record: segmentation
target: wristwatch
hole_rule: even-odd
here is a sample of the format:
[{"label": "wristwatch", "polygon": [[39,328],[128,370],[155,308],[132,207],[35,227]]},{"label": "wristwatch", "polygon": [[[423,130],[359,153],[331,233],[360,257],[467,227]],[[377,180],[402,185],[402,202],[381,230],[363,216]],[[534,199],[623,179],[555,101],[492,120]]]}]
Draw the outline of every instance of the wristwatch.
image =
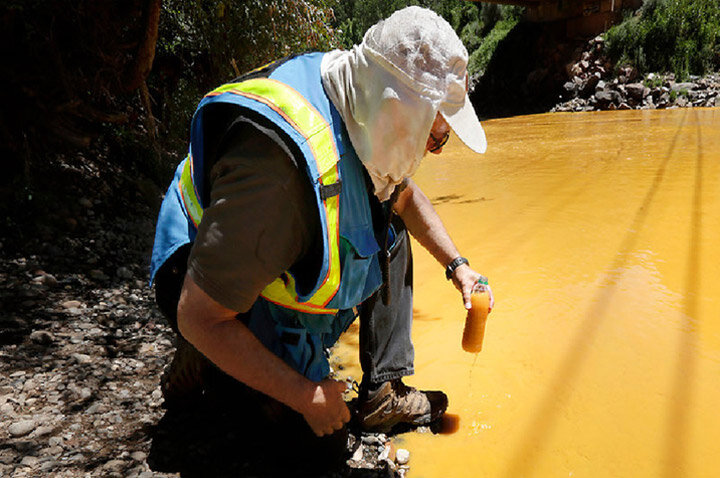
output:
[{"label": "wristwatch", "polygon": [[469,261],[465,257],[459,256],[452,261],[451,261],[446,268],[446,272],[445,273],[447,280],[450,280],[454,271],[462,264],[468,264],[469,266]]}]

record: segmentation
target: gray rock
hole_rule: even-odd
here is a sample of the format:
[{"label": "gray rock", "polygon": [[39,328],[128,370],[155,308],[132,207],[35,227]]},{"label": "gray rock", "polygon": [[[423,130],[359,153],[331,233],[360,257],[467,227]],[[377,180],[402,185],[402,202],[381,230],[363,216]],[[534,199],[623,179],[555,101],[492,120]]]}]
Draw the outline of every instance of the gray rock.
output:
[{"label": "gray rock", "polygon": [[120,472],[125,467],[126,463],[125,461],[121,460],[111,460],[109,461],[102,466],[103,470],[105,470],[109,472]]},{"label": "gray rock", "polygon": [[59,455],[63,452],[63,448],[59,446],[56,446],[52,447],[48,447],[41,450],[41,453],[46,456],[55,456]]},{"label": "gray rock", "polygon": [[[58,465],[57,461],[51,459],[47,459],[49,460],[42,462],[38,468],[39,472],[47,472],[58,466]],[[46,473],[43,473],[43,476],[52,476]]]},{"label": "gray rock", "polygon": [[129,268],[122,266],[117,269],[116,274],[119,277],[123,279],[131,279],[134,277],[132,271],[131,272]]},{"label": "gray rock", "polygon": [[686,82],[682,82],[680,83],[676,83],[672,84],[671,89],[671,91],[677,91],[675,92],[685,91],[689,91],[693,90],[697,88],[697,85],[694,83]]},{"label": "gray rock", "polygon": [[61,437],[53,436],[55,437],[51,437],[48,441],[48,445],[51,447],[60,446],[63,442],[63,441],[62,437]]},{"label": "gray rock", "polygon": [[373,445],[377,446],[385,444],[384,443],[384,441],[380,439],[381,438],[375,435],[366,435],[361,438],[362,443],[369,445]]},{"label": "gray rock", "polygon": [[61,302],[61,307],[65,309],[78,308],[82,307],[83,304],[80,301],[76,300],[69,300],[62,303]]},{"label": "gray rock", "polygon": [[35,421],[31,420],[23,420],[12,424],[8,427],[8,431],[11,436],[16,437],[21,437],[29,434],[35,429],[37,425]]},{"label": "gray rock", "polygon": [[55,338],[53,334],[48,331],[42,330],[36,330],[31,333],[29,337],[32,342],[41,345],[46,346],[50,345],[55,342]]},{"label": "gray rock", "polygon": [[595,96],[598,106],[602,108],[605,108],[612,104],[616,103],[620,98],[620,94],[614,91],[603,90],[596,93]]},{"label": "gray rock", "polygon": [[139,462],[143,462],[147,459],[147,454],[141,451],[136,451],[132,453],[131,452],[130,457],[134,460]]},{"label": "gray rock", "polygon": [[0,449],[0,463],[8,465],[16,461],[18,455],[16,451],[11,448]]},{"label": "gray rock", "polygon": [[78,353],[74,353],[76,354],[72,354],[72,359],[77,363],[82,365],[83,364],[88,364],[92,362],[93,360],[91,356],[84,354]]},{"label": "gray rock", "polygon": [[660,108],[667,106],[670,101],[670,96],[668,92],[663,92],[660,96],[657,102],[657,106]]},{"label": "gray rock", "polygon": [[54,428],[50,426],[44,425],[37,427],[35,434],[39,437],[47,435],[53,432]]},{"label": "gray rock", "polygon": [[39,458],[32,456],[26,456],[24,457],[23,457],[20,464],[24,466],[32,467],[36,466],[39,462]]},{"label": "gray rock", "polygon": [[600,80],[600,75],[590,75],[587,80],[581,91],[581,95],[586,98],[592,95],[595,91],[595,89]]},{"label": "gray rock", "polygon": [[58,285],[58,280],[51,274],[43,273],[37,277],[33,279],[33,282],[41,284],[50,287],[54,287]]},{"label": "gray rock", "polygon": [[102,271],[98,269],[94,269],[89,272],[89,274],[91,278],[96,280],[103,281],[108,279],[108,276]]},{"label": "gray rock", "polygon": [[631,83],[624,86],[629,96],[637,100],[641,100],[649,94],[650,90],[641,83]]}]

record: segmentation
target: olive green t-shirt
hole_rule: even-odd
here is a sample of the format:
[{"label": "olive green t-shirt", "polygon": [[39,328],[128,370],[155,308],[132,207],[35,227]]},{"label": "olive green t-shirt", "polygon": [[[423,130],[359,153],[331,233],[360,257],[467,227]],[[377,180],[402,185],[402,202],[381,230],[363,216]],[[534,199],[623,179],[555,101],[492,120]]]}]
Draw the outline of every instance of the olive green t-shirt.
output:
[{"label": "olive green t-shirt", "polygon": [[318,238],[321,233],[319,214],[310,180],[301,165],[297,165],[286,140],[276,131],[246,118],[237,118],[224,133],[213,138],[216,161],[207,177],[210,188],[209,206],[204,209],[203,217],[188,261],[188,273],[201,289],[221,305],[237,312],[247,312],[264,287],[285,271],[300,268],[306,271],[319,261],[312,260],[322,242]]}]

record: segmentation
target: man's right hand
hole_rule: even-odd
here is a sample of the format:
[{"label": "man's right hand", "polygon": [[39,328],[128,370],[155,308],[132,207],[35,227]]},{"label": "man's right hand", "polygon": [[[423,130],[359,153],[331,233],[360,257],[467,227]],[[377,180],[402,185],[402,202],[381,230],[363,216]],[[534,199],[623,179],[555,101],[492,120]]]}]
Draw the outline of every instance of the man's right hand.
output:
[{"label": "man's right hand", "polygon": [[216,302],[209,296],[187,274],[178,308],[178,324],[181,334],[203,354],[220,368],[237,380],[276,399],[302,414],[314,433],[320,436],[339,430],[350,420],[350,413],[343,399],[343,393],[346,389],[346,383],[328,379],[315,383],[301,375],[263,345],[244,323],[236,319],[237,312],[226,308]]},{"label": "man's right hand", "polygon": [[350,412],[343,398],[343,394],[346,390],[347,386],[345,383],[330,379],[326,379],[318,383],[314,383],[309,398],[304,406],[299,410],[313,431],[317,436],[321,436],[331,434],[340,429],[350,420]]}]

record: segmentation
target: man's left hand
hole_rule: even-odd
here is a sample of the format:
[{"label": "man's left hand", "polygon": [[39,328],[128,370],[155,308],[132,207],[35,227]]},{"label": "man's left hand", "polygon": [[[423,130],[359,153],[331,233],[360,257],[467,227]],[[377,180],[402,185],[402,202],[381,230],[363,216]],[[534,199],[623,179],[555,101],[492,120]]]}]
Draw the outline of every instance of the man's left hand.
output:
[{"label": "man's left hand", "polygon": [[[472,269],[466,264],[464,264],[455,269],[452,276],[452,281],[456,288],[461,292],[465,308],[469,310],[471,307],[471,296],[472,292],[479,280],[483,276]],[[489,297],[489,305],[491,311],[494,306],[494,299],[492,291],[489,285],[482,286],[488,291]]]}]

